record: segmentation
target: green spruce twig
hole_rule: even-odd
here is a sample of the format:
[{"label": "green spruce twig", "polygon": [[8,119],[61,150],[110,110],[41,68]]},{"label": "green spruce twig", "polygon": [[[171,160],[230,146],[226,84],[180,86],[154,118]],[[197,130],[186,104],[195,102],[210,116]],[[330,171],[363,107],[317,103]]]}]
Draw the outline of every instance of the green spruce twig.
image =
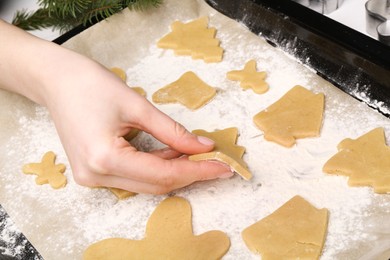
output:
[{"label": "green spruce twig", "polygon": [[25,10],[17,11],[13,19],[12,23],[17,26],[25,30],[33,30],[51,28],[54,30],[58,30],[62,33],[67,31],[81,24],[85,25],[95,19],[100,20],[104,19],[121,10],[127,7],[131,10],[139,11],[143,11],[153,7],[158,7],[162,2],[162,0],[39,0],[38,3],[40,8],[32,13]]}]

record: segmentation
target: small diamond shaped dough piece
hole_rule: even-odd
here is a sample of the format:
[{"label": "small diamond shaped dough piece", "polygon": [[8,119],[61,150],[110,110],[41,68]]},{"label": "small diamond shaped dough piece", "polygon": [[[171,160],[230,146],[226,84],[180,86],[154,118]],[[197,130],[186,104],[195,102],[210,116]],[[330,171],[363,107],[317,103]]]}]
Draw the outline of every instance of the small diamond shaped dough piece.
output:
[{"label": "small diamond shaped dough piece", "polygon": [[195,110],[203,106],[207,103],[214,97],[216,93],[216,89],[208,85],[204,82],[193,72],[190,71],[185,73],[176,81],[160,89],[153,94],[152,98],[153,102],[160,104],[169,103],[174,103],[178,102],[190,109]]},{"label": "small diamond shaped dough piece", "polygon": [[63,173],[64,173],[66,168],[64,164],[55,164],[56,156],[51,150],[43,155],[42,159],[40,163],[30,163],[23,166],[23,173],[28,174],[32,174],[37,175],[36,180],[35,178],[36,184],[40,185],[49,183],[53,189],[57,189],[65,186],[67,182],[66,178]]},{"label": "small diamond shaped dough piece", "polygon": [[215,160],[220,161],[230,166],[232,170],[233,170],[243,177],[246,181],[252,178],[252,175],[248,169],[246,163],[243,161],[242,157],[245,151],[244,147],[236,145],[238,135],[238,131],[236,127],[232,127],[222,130],[218,130],[214,132],[209,132],[202,130],[194,130],[193,133],[199,136],[203,136],[209,138],[215,142],[215,146],[213,151],[211,152],[201,154],[197,154],[189,156],[189,160],[195,161],[206,160]]},{"label": "small diamond shaped dough piece", "polygon": [[317,209],[300,196],[295,196],[290,200],[274,212],[268,216],[248,227],[242,233],[242,237],[249,249],[255,253],[260,253],[263,260],[296,259],[319,259],[326,237],[328,220],[328,209]]},{"label": "small diamond shaped dough piece", "polygon": [[137,195],[137,193],[132,192],[125,190],[117,188],[109,188],[109,189],[117,198],[121,200],[124,199]]},{"label": "small diamond shaped dough piece", "polygon": [[159,48],[169,49],[173,49],[176,55],[191,55],[193,59],[203,59],[206,63],[217,62],[221,62],[223,55],[223,49],[219,46],[220,42],[218,39],[215,39],[216,32],[216,28],[208,28],[208,17],[202,17],[184,24],[179,21],[172,22],[171,27],[172,31],[163,37],[156,43]]},{"label": "small diamond shaped dough piece", "polygon": [[123,81],[125,82],[126,80],[126,76],[127,78],[125,71],[122,69],[117,67],[113,67],[109,70],[112,72],[116,75]]},{"label": "small diamond shaped dough piece", "polygon": [[251,60],[246,63],[246,64],[243,70],[237,70],[229,71],[227,74],[227,78],[230,80],[236,81],[240,81],[240,86],[245,90],[251,88],[254,92],[258,94],[262,94],[268,91],[269,88],[267,83],[264,81],[266,76],[266,72],[258,72],[256,69],[256,62],[255,60]]},{"label": "small diamond shaped dough piece", "polygon": [[323,167],[323,171],[330,174],[336,174],[349,176],[348,184],[351,186],[373,186],[375,193],[390,193],[390,147],[386,145],[385,135],[383,128],[379,127],[374,129],[358,138],[354,140],[349,138],[345,139],[338,144],[338,150],[340,151],[328,160]]},{"label": "small diamond shaped dough piece", "polygon": [[296,139],[319,136],[322,125],[324,106],[324,94],[322,93],[315,94],[301,86],[297,85],[290,90],[281,98],[266,109],[255,115],[253,119],[254,122],[257,127],[264,132],[264,137],[266,140],[275,142],[286,147],[291,147],[296,143]]},{"label": "small diamond shaped dough piece", "polygon": [[91,260],[108,259],[112,260],[119,259],[186,259],[221,259],[226,253],[230,246],[230,241],[226,234],[220,231],[209,231],[200,235],[195,236],[192,231],[192,219],[191,206],[185,199],[178,197],[171,197],[164,200],[155,210],[150,217],[147,224],[145,238],[141,240],[133,240],[121,238],[112,238],[103,240],[89,246],[84,253],[83,260]]}]

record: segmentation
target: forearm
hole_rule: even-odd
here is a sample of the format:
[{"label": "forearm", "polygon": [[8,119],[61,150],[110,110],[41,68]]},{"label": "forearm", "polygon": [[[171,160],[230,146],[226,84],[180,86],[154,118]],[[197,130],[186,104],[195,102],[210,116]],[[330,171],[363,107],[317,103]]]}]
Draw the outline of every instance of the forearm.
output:
[{"label": "forearm", "polygon": [[[61,80],[60,76],[62,71],[66,70],[67,77],[72,70],[72,61],[77,62],[92,62],[87,59],[54,43],[40,39],[1,20],[0,21],[0,87],[1,88],[23,95],[37,103],[47,106],[50,101],[48,96],[53,95],[52,91],[56,91],[55,87]],[[78,70],[75,75],[80,74]]]}]

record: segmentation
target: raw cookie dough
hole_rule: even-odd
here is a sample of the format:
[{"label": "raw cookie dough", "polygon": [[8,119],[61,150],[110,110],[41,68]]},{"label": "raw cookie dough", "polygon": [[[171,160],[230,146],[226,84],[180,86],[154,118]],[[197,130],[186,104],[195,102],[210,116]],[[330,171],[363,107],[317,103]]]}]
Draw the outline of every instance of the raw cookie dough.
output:
[{"label": "raw cookie dough", "polygon": [[120,78],[125,82],[126,80],[126,74],[124,70],[120,68],[116,67],[114,67],[110,69],[111,71],[112,72]]},{"label": "raw cookie dough", "polygon": [[351,186],[372,186],[376,193],[390,193],[390,147],[386,145],[385,135],[383,128],[379,127],[374,129],[358,138],[354,140],[348,138],[341,141],[337,147],[339,152],[328,160],[323,167],[323,171],[330,174],[337,174],[349,176],[348,184]]},{"label": "raw cookie dough", "polygon": [[[126,82],[127,76],[126,77],[126,73],[123,69],[116,67],[114,67],[110,69],[111,71],[112,72],[120,78],[122,79],[122,81]],[[146,97],[146,92],[143,88],[139,87],[129,87],[132,89],[142,96]]]},{"label": "raw cookie dough", "polygon": [[141,240],[135,240],[120,238],[112,238],[103,240],[89,246],[84,253],[84,260],[91,260],[108,259],[112,260],[119,259],[200,259],[220,259],[228,250],[230,246],[230,241],[226,234],[220,231],[210,231],[197,236],[193,236],[192,225],[192,218],[191,207],[188,201],[179,197],[171,197],[164,200],[155,210],[150,217],[147,224],[145,238]]},{"label": "raw cookie dough", "polygon": [[251,60],[246,63],[246,64],[243,70],[237,70],[229,71],[227,74],[227,78],[230,80],[236,81],[240,81],[240,86],[245,90],[251,88],[254,92],[258,94],[262,94],[268,91],[269,88],[267,83],[265,82],[266,72],[258,72],[256,69],[256,62],[255,60]]},{"label": "raw cookie dough", "polygon": [[197,135],[206,137],[212,139],[215,143],[214,151],[210,152],[201,154],[197,154],[189,156],[189,160],[195,161],[206,160],[216,160],[228,164],[231,168],[233,170],[243,177],[246,181],[252,178],[252,175],[249,171],[246,164],[242,159],[242,157],[245,151],[244,147],[236,145],[238,134],[238,130],[234,127],[223,129],[212,132],[208,132],[203,130],[194,130],[193,133]]},{"label": "raw cookie dough", "polygon": [[296,259],[319,259],[324,244],[327,231],[328,217],[328,209],[317,209],[300,196],[295,196],[278,209],[268,216],[248,227],[242,233],[242,237],[249,249],[253,252],[260,253],[263,260]]},{"label": "raw cookie dough", "polygon": [[137,195],[137,193],[128,191],[127,190],[123,190],[118,188],[108,188],[117,198],[121,200],[121,199],[125,199],[129,197],[131,197]]},{"label": "raw cookie dough", "polygon": [[173,49],[176,55],[191,55],[193,59],[203,59],[206,63],[215,62],[221,62],[223,54],[223,49],[219,46],[220,42],[218,39],[215,39],[216,33],[216,28],[208,28],[208,17],[202,17],[187,23],[183,23],[179,21],[176,21],[171,24],[171,30],[173,31],[162,37],[157,43],[158,48]]},{"label": "raw cookie dough", "polygon": [[216,93],[216,89],[208,85],[204,82],[192,71],[188,71],[181,76],[178,80],[158,90],[153,94],[152,98],[153,102],[160,104],[169,103],[174,103],[178,102],[190,109],[194,110],[201,107],[207,103],[214,97]]},{"label": "raw cookie dough", "polygon": [[296,139],[302,138],[319,136],[322,123],[324,107],[324,94],[322,93],[315,94],[301,86],[297,85],[290,90],[280,99],[266,109],[255,115],[253,119],[254,122],[257,127],[264,132],[264,137],[266,140],[275,142],[286,147],[291,147],[296,143]]},{"label": "raw cookie dough", "polygon": [[63,173],[64,173],[66,168],[64,164],[55,164],[56,156],[51,150],[43,155],[42,159],[40,163],[31,163],[24,165],[22,171],[26,174],[32,174],[37,175],[36,180],[35,178],[36,184],[40,185],[49,183],[52,188],[56,189],[66,186],[67,180]]}]

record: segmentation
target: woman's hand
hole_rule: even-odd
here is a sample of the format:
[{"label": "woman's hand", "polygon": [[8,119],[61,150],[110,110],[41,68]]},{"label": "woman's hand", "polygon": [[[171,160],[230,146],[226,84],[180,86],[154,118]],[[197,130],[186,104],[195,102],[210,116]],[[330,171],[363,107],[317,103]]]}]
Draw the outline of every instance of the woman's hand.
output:
[{"label": "woman's hand", "polygon": [[[228,167],[216,162],[192,162],[181,155],[207,152],[213,149],[213,142],[203,137],[198,137],[188,132],[185,128],[157,109],[144,98],[132,90],[115,75],[97,63],[83,56],[52,43],[41,40],[0,21],[0,31],[5,31],[0,38],[0,42],[5,41],[5,48],[0,51],[0,74],[10,76],[0,80],[0,85],[4,88],[26,96],[36,102],[46,106],[52,117],[71,165],[75,181],[82,185],[115,187],[135,192],[161,194],[190,184],[197,181],[228,177],[232,175]],[[152,135],[168,147],[148,153],[139,151],[129,144],[123,137],[134,127]],[[9,51],[22,50],[17,53],[6,53],[7,46]],[[18,48],[11,48],[16,41]]]}]

